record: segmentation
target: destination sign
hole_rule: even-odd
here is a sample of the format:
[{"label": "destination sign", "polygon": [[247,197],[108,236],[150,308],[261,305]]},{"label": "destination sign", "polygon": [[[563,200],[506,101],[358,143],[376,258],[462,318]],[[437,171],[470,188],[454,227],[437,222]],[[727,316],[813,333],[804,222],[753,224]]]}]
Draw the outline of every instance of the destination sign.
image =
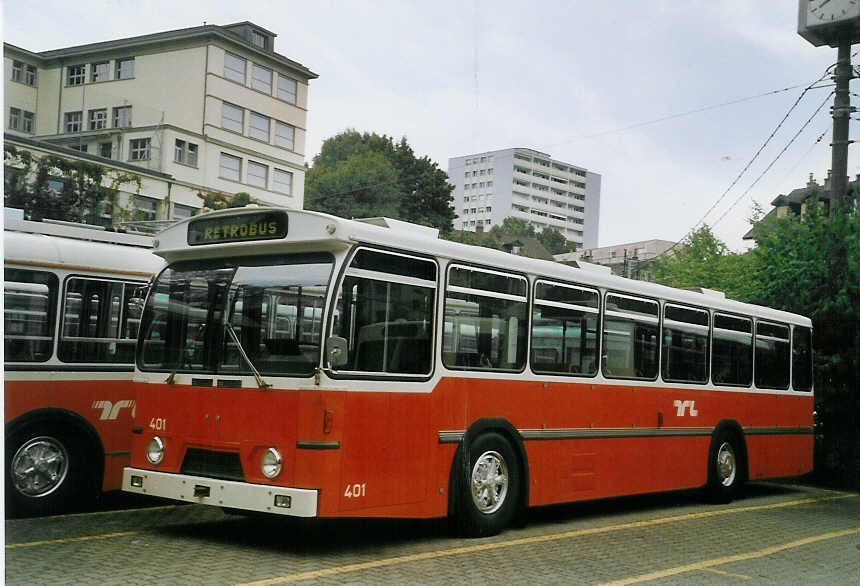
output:
[{"label": "destination sign", "polygon": [[288,217],[286,212],[276,211],[265,211],[191,220],[188,225],[187,241],[189,245],[197,245],[249,241],[278,239],[286,237],[288,230]]}]

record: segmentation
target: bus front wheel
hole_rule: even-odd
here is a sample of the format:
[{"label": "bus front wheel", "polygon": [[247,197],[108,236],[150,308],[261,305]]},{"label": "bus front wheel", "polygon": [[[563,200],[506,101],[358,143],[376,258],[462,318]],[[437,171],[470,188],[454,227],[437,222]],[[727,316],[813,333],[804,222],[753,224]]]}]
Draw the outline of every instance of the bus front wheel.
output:
[{"label": "bus front wheel", "polygon": [[88,475],[81,447],[70,431],[62,427],[34,424],[18,431],[6,439],[6,500],[7,510],[16,516],[54,514],[83,504],[84,489]]},{"label": "bus front wheel", "polygon": [[460,482],[457,507],[457,518],[460,531],[464,536],[475,537],[495,535],[501,531],[509,524],[516,514],[519,501],[520,487],[520,473],[518,461],[509,442],[498,433],[491,432],[480,435],[469,447],[468,477]]},{"label": "bus front wheel", "polygon": [[741,446],[740,442],[735,434],[723,429],[717,434],[711,444],[709,456],[709,473],[708,491],[712,501],[716,503],[730,503],[738,494],[744,481]]}]

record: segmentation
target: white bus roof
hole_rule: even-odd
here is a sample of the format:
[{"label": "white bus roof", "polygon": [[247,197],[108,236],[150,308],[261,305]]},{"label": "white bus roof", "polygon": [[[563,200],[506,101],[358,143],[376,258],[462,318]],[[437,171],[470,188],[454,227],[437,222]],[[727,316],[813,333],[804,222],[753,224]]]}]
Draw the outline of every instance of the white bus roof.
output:
[{"label": "white bus roof", "polygon": [[[350,220],[312,211],[279,208],[258,207],[227,209],[193,217],[173,225],[156,236],[154,252],[169,262],[186,259],[326,250],[332,252],[345,249],[359,243],[372,244],[511,271],[534,275],[538,278],[547,278],[661,299],[671,302],[704,307],[811,327],[811,320],[800,315],[728,299],[720,292],[702,289],[694,291],[678,289],[649,282],[633,280],[611,274],[608,270],[592,266],[574,267],[551,261],[527,258],[492,249],[458,243],[438,238],[435,230],[401,221],[384,221],[378,218],[369,221]],[[289,217],[286,237],[275,239],[188,245],[188,224],[202,219],[215,221],[233,216],[281,211]]]},{"label": "white bus roof", "polygon": [[164,264],[163,260],[153,254],[151,250],[146,248],[40,234],[4,230],[4,262],[7,267],[11,265],[21,265],[36,269],[58,269],[82,273],[106,273],[121,277],[125,276],[143,278],[148,278],[159,270]]}]

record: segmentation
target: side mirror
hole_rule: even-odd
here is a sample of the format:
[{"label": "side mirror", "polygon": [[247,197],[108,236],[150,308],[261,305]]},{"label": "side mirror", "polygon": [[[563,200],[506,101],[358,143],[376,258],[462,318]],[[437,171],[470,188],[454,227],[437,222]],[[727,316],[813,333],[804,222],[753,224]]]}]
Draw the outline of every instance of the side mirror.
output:
[{"label": "side mirror", "polygon": [[348,361],[348,346],[346,338],[336,336],[330,336],[326,342],[326,353],[328,366],[333,369],[346,365]]}]

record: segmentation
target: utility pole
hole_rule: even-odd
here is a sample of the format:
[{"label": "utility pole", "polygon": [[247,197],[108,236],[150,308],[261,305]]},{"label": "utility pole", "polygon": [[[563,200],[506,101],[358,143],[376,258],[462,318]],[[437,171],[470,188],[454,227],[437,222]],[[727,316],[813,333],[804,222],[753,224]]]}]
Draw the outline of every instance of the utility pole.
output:
[{"label": "utility pole", "polygon": [[831,211],[846,206],[848,145],[853,141],[849,141],[849,123],[851,114],[856,110],[850,103],[849,83],[853,76],[853,71],[851,65],[851,40],[840,40],[838,47],[838,57],[834,75],[834,80],[836,85],[834,103],[832,110],[833,124],[832,160],[831,167],[832,171],[831,180]]}]

